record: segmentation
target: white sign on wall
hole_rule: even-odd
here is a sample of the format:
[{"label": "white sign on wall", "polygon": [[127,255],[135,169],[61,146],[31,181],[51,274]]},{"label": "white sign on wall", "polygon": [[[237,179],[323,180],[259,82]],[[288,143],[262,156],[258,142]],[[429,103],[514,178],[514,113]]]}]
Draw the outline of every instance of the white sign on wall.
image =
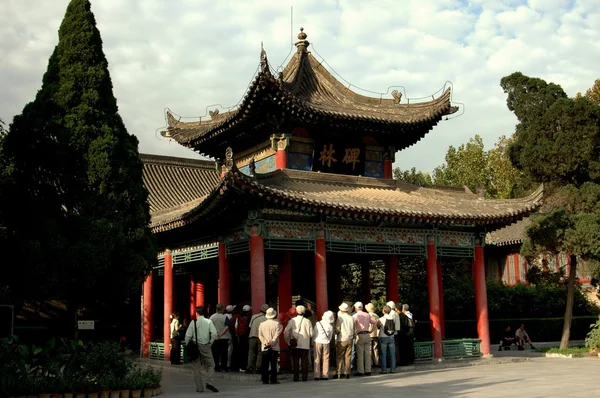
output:
[{"label": "white sign on wall", "polygon": [[85,320],[81,321],[82,320],[78,321],[78,329],[81,330],[94,330],[95,328],[95,321],[91,320]]}]

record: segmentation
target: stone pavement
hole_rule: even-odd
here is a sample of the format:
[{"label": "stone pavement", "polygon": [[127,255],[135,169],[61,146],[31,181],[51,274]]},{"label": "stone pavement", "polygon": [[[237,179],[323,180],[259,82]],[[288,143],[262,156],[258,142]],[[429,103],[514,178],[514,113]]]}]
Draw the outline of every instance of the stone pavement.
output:
[{"label": "stone pavement", "polygon": [[441,368],[437,370],[418,370],[387,375],[374,375],[370,377],[354,377],[349,380],[312,381],[295,383],[288,379],[281,380],[280,385],[263,385],[255,381],[237,381],[218,379],[214,382],[221,392],[217,394],[207,391],[200,395],[196,393],[191,373],[183,369],[166,366],[163,372],[163,393],[160,398],[184,397],[193,398],[206,395],[212,395],[224,397],[248,397],[283,396],[287,398],[296,397],[361,397],[378,395],[382,397],[398,395],[416,397],[505,397],[524,396],[528,398],[537,397],[567,397],[595,395],[600,369],[600,359],[594,358],[574,359],[552,358],[533,358],[518,362],[496,361],[493,366],[469,366],[458,368]]}]

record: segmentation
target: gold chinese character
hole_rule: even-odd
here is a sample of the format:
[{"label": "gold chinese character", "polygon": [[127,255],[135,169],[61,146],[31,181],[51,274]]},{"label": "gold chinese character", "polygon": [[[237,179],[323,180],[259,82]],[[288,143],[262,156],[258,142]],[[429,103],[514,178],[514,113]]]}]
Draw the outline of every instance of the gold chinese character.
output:
[{"label": "gold chinese character", "polygon": [[333,148],[333,144],[329,144],[329,149],[327,149],[327,145],[325,144],[322,151],[320,153],[321,157],[320,155],[319,161],[321,161],[323,167],[327,162],[327,167],[331,167],[331,163],[333,162],[337,162],[337,160],[333,156],[335,152]]},{"label": "gold chinese character", "polygon": [[343,163],[348,164],[352,163],[353,169],[354,171],[356,163],[360,162],[359,158],[360,154],[360,148],[347,148],[345,151],[345,155],[342,161]]}]

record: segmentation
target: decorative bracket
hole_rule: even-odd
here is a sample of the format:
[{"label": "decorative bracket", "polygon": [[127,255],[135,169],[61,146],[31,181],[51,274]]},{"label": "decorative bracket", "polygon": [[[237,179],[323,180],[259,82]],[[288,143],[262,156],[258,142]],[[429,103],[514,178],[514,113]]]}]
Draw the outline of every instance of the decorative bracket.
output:
[{"label": "decorative bracket", "polygon": [[386,149],[388,150],[384,152],[383,156],[383,160],[386,161],[390,161],[395,162],[395,160],[396,148],[391,146]]},{"label": "decorative bracket", "polygon": [[227,173],[232,170],[234,166],[233,157],[233,151],[231,147],[227,147],[225,154],[225,159],[224,163],[221,167],[221,172],[226,174]]},{"label": "decorative bracket", "polygon": [[265,221],[256,219],[257,220],[248,220],[246,223],[245,227],[245,231],[248,236],[263,236],[264,230],[264,222]]},{"label": "decorative bracket", "polygon": [[271,148],[275,150],[287,150],[288,147],[290,142],[291,136],[292,135],[286,134],[272,134],[270,138],[271,144]]},{"label": "decorative bracket", "polygon": [[249,173],[250,177],[255,177],[256,173],[256,167],[255,158],[253,155],[252,157],[249,164]]}]

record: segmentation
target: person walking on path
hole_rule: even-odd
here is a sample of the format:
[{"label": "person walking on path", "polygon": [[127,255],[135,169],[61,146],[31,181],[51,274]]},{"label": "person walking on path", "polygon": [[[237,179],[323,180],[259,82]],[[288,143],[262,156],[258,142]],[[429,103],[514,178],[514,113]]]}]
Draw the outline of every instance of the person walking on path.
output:
[{"label": "person walking on path", "polygon": [[262,349],[258,335],[258,331],[260,324],[266,320],[265,313],[269,307],[268,304],[263,304],[260,309],[259,313],[252,316],[250,320],[249,327],[250,331],[249,336],[249,343],[247,372],[251,373],[256,370],[258,372],[260,371],[262,363]]},{"label": "person walking on path", "polygon": [[277,312],[272,308],[268,308],[265,315],[266,320],[260,324],[258,334],[259,340],[260,340],[263,352],[263,357],[261,365],[261,377],[263,384],[278,384],[277,377],[277,362],[280,350],[279,337],[283,329],[280,323],[276,320]]},{"label": "person walking on path", "polygon": [[211,391],[218,392],[218,390],[213,384],[214,370],[215,366],[211,348],[217,337],[217,330],[212,322],[204,317],[204,307],[196,307],[197,319],[189,323],[185,336],[185,342],[186,346],[190,341],[194,341],[198,347],[199,357],[192,365],[194,378],[197,390],[197,392],[204,392],[204,387],[200,367],[204,366],[207,374],[206,381],[206,388]]},{"label": "person walking on path", "polygon": [[321,320],[315,324],[313,332],[314,340],[314,380],[328,380],[329,376],[329,372],[330,344],[333,333],[333,326],[334,316],[332,311],[326,311],[323,315]]},{"label": "person walking on path", "polygon": [[350,308],[347,303],[342,303],[339,307],[338,319],[336,323],[336,327],[337,341],[336,346],[337,372],[334,378],[336,379],[340,378],[350,379],[352,345],[355,333],[355,322],[352,316],[349,314]]},{"label": "person walking on path", "polygon": [[[392,310],[387,304],[383,308],[383,315],[379,320],[379,338],[381,349],[380,365],[382,370],[379,372],[383,374],[388,373],[395,373],[396,369],[396,361],[395,338],[396,331],[394,318],[391,314]],[[388,369],[387,360],[389,357],[391,365]]]},{"label": "person walking on path", "polygon": [[371,324],[369,331],[371,343],[372,366],[379,366],[379,339],[378,341],[379,331],[378,324],[379,316],[375,312],[375,308],[372,303],[368,303],[365,307],[371,317],[371,319],[375,321],[375,324]]},{"label": "person walking on path", "polygon": [[308,358],[310,347],[311,338],[313,335],[313,329],[310,320],[304,318],[306,308],[301,305],[296,307],[297,316],[290,320],[285,330],[284,335],[285,342],[291,347],[293,364],[293,381],[299,381],[300,364],[302,368],[302,380],[307,382],[308,376]]}]

